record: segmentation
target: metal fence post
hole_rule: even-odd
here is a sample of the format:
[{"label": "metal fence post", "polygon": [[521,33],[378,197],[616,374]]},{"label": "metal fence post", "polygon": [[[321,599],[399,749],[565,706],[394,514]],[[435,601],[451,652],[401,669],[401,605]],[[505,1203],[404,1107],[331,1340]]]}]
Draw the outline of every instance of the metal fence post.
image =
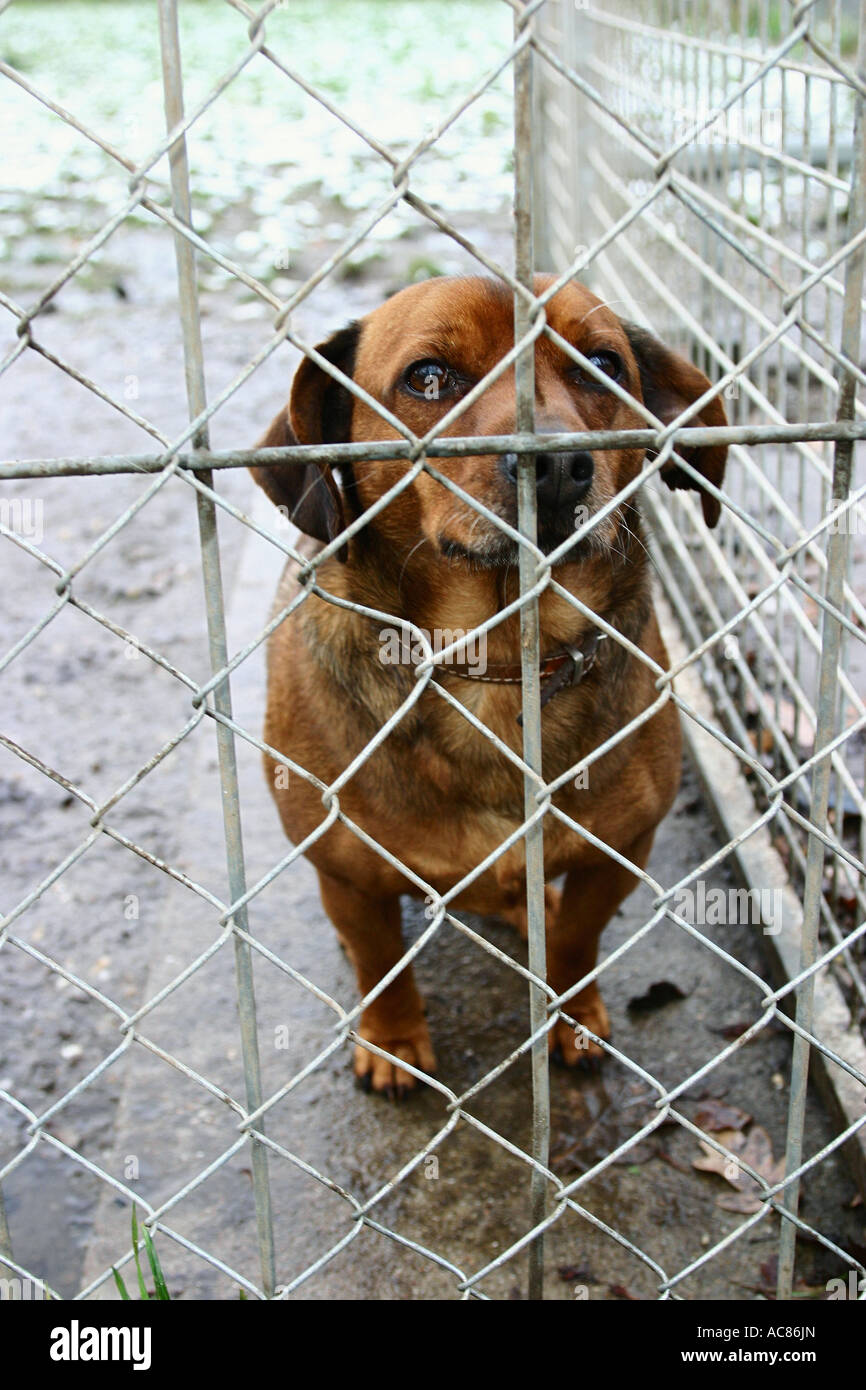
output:
[{"label": "metal fence post", "polygon": [[[858,247],[847,259],[841,339],[841,350],[855,370],[840,369],[837,420],[854,420],[861,347],[862,301],[864,278],[863,249]],[[823,611],[815,748],[826,748],[835,737],[838,712],[838,671],[843,627],[830,611]],[[819,834],[811,833],[809,839],[803,906],[800,969],[806,970],[817,961],[826,848]],[[786,1176],[798,1169],[802,1161],[806,1100],[811,1046],[808,1037],[799,1032],[794,1036],[786,1149]],[[866,123],[863,97],[857,95],[848,223],[849,239],[866,226]],[[844,611],[848,544],[847,525],[830,529],[827,546],[826,600],[840,611]],[[810,819],[820,832],[827,832],[831,764],[829,753],[816,762],[811,777]],[[797,1228],[793,1221],[783,1220],[780,1235],[777,1292],[778,1299],[792,1298]],[[850,494],[854,441],[838,439],[834,449],[831,509],[845,501]],[[815,976],[813,972],[797,988],[796,1023],[809,1035],[813,1028]],[[858,59],[858,75],[866,76],[866,0],[861,0]],[[783,1208],[797,1215],[800,1185],[799,1177],[785,1188]]]},{"label": "metal fence post", "polygon": [[[191,419],[199,416],[206,406],[203,357],[194,246],[177,232],[175,238],[188,400]],[[211,668],[214,673],[225,668],[228,658],[216,510],[210,498],[196,493],[206,605]],[[220,721],[216,726],[230,897],[236,903],[247,891],[241,828],[234,732]],[[262,1105],[262,1096],[252,961],[249,946],[236,935],[234,940],[239,1012],[247,1105],[252,1113]],[[159,21],[167,127],[170,132],[183,118],[183,83],[176,0],[159,0]],[[267,1152],[258,1139],[251,1136],[251,1160],[263,1289],[269,1298],[275,1290],[274,1243]],[[186,139],[182,135],[169,149],[174,216],[191,228],[192,224]],[[228,678],[213,690],[214,709],[230,719],[232,711]],[[235,927],[248,932],[247,910],[245,905],[234,914]],[[194,448],[208,448],[207,426],[194,435]],[[209,487],[213,484],[210,471],[201,475]]]},{"label": "metal fence post", "polygon": [[[532,137],[533,133],[532,50],[528,44],[516,55],[514,67],[515,121],[515,275],[520,284],[532,289],[533,280],[532,190],[533,184]],[[542,766],[541,747],[538,602],[534,596],[521,604],[521,653],[523,692],[523,754],[527,765],[540,774]],[[528,921],[528,957],[530,970],[538,979],[546,980],[545,910],[543,828],[540,819],[526,833],[526,886]],[[543,1032],[533,1045],[531,1058],[533,1099],[532,1155],[536,1162],[547,1168],[550,1118],[547,1032]],[[516,431],[533,433],[535,383],[534,340],[516,359]],[[518,530],[534,544],[537,536],[535,455],[518,455]],[[543,1239],[540,1234],[529,1247],[529,1299],[543,1298]],[[531,1188],[532,1221],[535,1226],[545,1217],[547,1180],[538,1169],[533,1169]],[[536,558],[522,545],[519,558],[520,595],[529,594],[536,582]],[[546,1017],[546,995],[538,985],[530,984],[530,1018],[532,1033],[543,1027]],[[521,296],[515,296],[515,336],[516,342],[531,329],[531,310]],[[524,812],[527,819],[538,811],[535,787],[527,776],[524,786]],[[515,37],[519,38],[526,24],[533,23],[527,4],[515,15]]]}]

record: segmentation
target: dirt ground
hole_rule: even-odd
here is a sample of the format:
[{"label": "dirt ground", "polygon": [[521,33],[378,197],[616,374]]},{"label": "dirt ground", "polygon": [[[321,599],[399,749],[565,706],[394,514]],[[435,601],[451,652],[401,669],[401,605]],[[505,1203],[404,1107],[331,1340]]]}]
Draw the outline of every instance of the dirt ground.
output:
[{"label": "dirt ground", "polygon": [[[157,1205],[193,1184],[165,1218],[179,1236],[223,1262],[229,1273],[162,1235],[157,1245],[174,1297],[237,1298],[232,1271],[256,1279],[255,1226],[247,1150],[195,1181],[237,1137],[232,1114],[214,1094],[143,1047],[124,1052],[49,1121],[50,1134]],[[576,1194],[585,1214],[569,1210],[551,1229],[545,1249],[549,1298],[656,1298],[659,1275],[609,1233],[617,1232],[671,1276],[741,1225],[743,1234],[676,1288],[683,1298],[751,1299],[773,1286],[774,1219],[745,1228],[747,1218],[717,1205],[728,1189],[721,1177],[692,1168],[700,1152],[695,1136],[672,1124],[631,1148]],[[189,714],[188,691],[89,618],[66,607],[3,673],[4,732],[100,800],[182,727]],[[216,939],[216,916],[204,901],[104,835],[15,922],[15,935],[131,1010],[150,998]],[[129,227],[115,237],[98,285],[69,287],[39,330],[40,340],[115,391],[135,377],[138,409],[179,431],[185,411],[170,239]],[[757,992],[742,976],[668,923],[617,962],[605,984],[618,1049],[666,1085],[687,1076],[757,1012]],[[77,594],[198,680],[208,672],[194,496],[182,481],[173,481],[81,572]],[[470,1274],[496,1259],[529,1225],[529,1169],[481,1130],[463,1121],[435,1153],[375,1206],[376,1221]],[[348,1048],[341,1050],[275,1107],[266,1124],[271,1138],[363,1201],[373,1196],[448,1119],[442,1098],[429,1090],[397,1108],[353,1089]],[[121,1041],[114,1014],[11,943],[2,951],[0,1086],[41,1114],[111,1054]],[[67,1297],[99,1277],[129,1246],[129,1208],[119,1195],[74,1158],[42,1143],[17,1166],[4,1184],[15,1256]],[[519,977],[446,925],[420,958],[419,971],[445,1084],[462,1091],[510,1051],[528,1031],[527,993]],[[213,728],[207,720],[111,811],[111,825],[220,895],[227,892]],[[4,448],[8,456],[88,455],[147,449],[144,435],[32,352],[6,376]],[[88,832],[87,809],[41,773],[0,749],[0,831],[4,850],[3,908],[17,904]],[[219,1088],[242,1095],[231,946],[223,948],[146,1018],[145,1035]],[[599,1078],[552,1072],[553,1166],[571,1181],[639,1130],[651,1114],[652,1092],[635,1069],[610,1061]],[[312,869],[300,861],[268,886],[251,904],[251,929],[269,947],[346,1005],[354,1001],[354,982],[319,903]],[[296,1297],[433,1300],[458,1296],[456,1273],[367,1228],[299,1288]],[[284,1159],[271,1159],[278,1280],[287,1284],[351,1231],[353,1217],[345,1200]],[[148,484],[140,477],[11,483],[3,495],[41,503],[43,549],[62,564],[71,563]],[[686,1116],[719,1099],[746,1111],[782,1154],[790,1048],[787,1032],[766,1030],[682,1099]],[[332,1034],[329,1010],[273,966],[257,961],[256,981],[266,1094],[318,1053]],[[406,278],[419,258],[443,259],[441,241],[424,232],[397,241],[387,262],[320,289],[296,326],[313,339],[371,307]],[[220,522],[231,650],[263,626],[281,561],[274,549],[225,515]],[[265,340],[269,320],[238,287],[206,290],[204,326],[209,390],[215,394]],[[270,360],[214,420],[211,443],[217,448],[249,445],[286,395],[294,358],[287,348]],[[673,882],[712,851],[715,835],[690,772],[659,836],[650,868],[662,882]],[[803,1217],[844,1249],[862,1250],[866,1237],[848,1171],[835,1154],[805,1184]],[[5,652],[51,607],[55,577],[11,544],[3,544],[1,646]],[[257,882],[286,850],[255,750],[238,745],[249,882]],[[471,1103],[471,1114],[513,1145],[529,1143],[529,1067],[516,1064]],[[262,653],[255,653],[232,680],[236,718],[257,732],[263,715]],[[797,1276],[810,1288],[843,1271],[840,1261],[818,1243],[802,1241]],[[765,975],[759,928],[709,928],[738,959]],[[524,1254],[483,1278],[480,1290],[495,1298],[524,1297]],[[628,939],[646,918],[647,899],[636,893],[605,933],[606,952]],[[221,474],[220,492],[265,519],[267,506],[243,471]],[[10,1105],[0,1103],[0,1164],[26,1144],[26,1122]],[[526,957],[514,933],[493,921],[472,925],[517,961]],[[833,1129],[814,1101],[808,1113],[807,1153],[830,1141]],[[677,986],[672,1002],[648,1012],[634,1006],[660,981]],[[489,249],[507,255],[507,225],[481,230]],[[17,294],[33,293],[33,266],[21,270]],[[321,248],[312,242],[293,273],[314,265]],[[407,930],[417,934],[424,920],[410,907]],[[442,269],[466,265],[453,250]]]}]

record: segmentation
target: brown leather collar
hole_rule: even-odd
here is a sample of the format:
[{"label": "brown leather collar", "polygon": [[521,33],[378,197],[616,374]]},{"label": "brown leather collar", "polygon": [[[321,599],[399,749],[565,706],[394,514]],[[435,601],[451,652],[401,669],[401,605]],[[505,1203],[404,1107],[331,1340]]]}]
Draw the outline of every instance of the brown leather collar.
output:
[{"label": "brown leather collar", "polygon": [[[578,685],[586,676],[595,664],[599,644],[607,635],[594,630],[580,644],[570,645],[541,659],[540,666],[540,678],[542,683],[541,702],[542,707],[562,689]],[[495,663],[488,664],[483,674],[473,669],[474,663],[455,662],[442,665],[439,670],[464,679],[493,683],[521,684],[522,680],[521,664]],[[522,724],[522,716],[518,716],[518,722]]]}]

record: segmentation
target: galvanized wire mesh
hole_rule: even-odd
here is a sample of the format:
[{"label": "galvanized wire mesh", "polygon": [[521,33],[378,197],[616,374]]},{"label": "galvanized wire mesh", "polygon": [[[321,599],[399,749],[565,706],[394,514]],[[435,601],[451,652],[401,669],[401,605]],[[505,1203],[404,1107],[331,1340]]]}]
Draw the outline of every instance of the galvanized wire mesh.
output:
[{"label": "galvanized wire mesh", "polygon": [[[616,73],[614,109],[602,109],[555,71],[544,79],[542,99],[554,112],[569,99],[568,143],[553,138],[546,144],[545,177],[550,187],[547,254],[562,264],[576,241],[591,242],[616,223],[650,172],[653,155],[628,136],[637,125],[659,151],[672,147],[691,126],[703,125],[683,149],[673,187],[596,258],[591,274],[597,289],[684,346],[716,376],[728,373],[728,417],[741,423],[832,418],[838,411],[843,283],[835,270],[809,284],[813,262],[834,260],[838,272],[853,223],[848,194],[853,165],[854,92],[837,68],[783,55],[760,76],[771,42],[772,10],[763,6],[671,6],[546,10],[542,26],[569,19],[586,81],[611,84]],[[781,778],[797,773],[798,795],[806,802],[810,790],[799,766],[814,748],[820,615],[800,582],[826,567],[818,540],[831,529],[831,446],[792,438],[773,447],[731,450],[738,467],[727,491],[746,513],[786,546],[792,577],[738,627],[736,642],[716,642],[710,652],[714,695],[733,735]],[[729,508],[716,547],[697,546],[688,506],[653,512],[663,536],[666,586],[696,643],[730,622],[764,589],[772,547]],[[840,676],[840,728],[851,730],[833,755],[833,823],[856,819],[855,844],[863,859],[863,646],[854,640]],[[846,583],[856,622],[862,623],[863,506],[855,497],[849,514]],[[828,33],[835,52],[853,52],[856,17],[849,6],[820,5],[809,23]],[[822,921],[838,943],[845,913],[831,893],[822,902]],[[805,868],[803,837],[780,824],[795,872]],[[846,891],[863,910],[863,884],[839,864]],[[660,73],[671,96],[660,106],[653,95]],[[789,332],[773,338],[775,328],[796,309]],[[701,612],[690,614],[689,594],[701,592]],[[793,281],[802,273],[807,292],[795,300]],[[678,270],[676,286],[663,271],[674,257]],[[862,978],[854,971],[854,987],[864,1001]],[[733,370],[750,353],[749,370]],[[560,52],[561,34],[546,35]],[[856,401],[852,418],[862,418],[863,405]]]},{"label": "galvanized wire mesh", "polygon": [[[159,0],[167,136],[137,164],[8,62],[0,72],[129,171],[129,195],[29,306],[0,297],[19,335],[0,372],[38,352],[153,436],[152,455],[19,460],[2,466],[6,478],[145,471],[154,481],[67,567],[4,518],[3,535],[56,576],[56,601],[0,662],[22,662],[60,612],[72,607],[140,651],[189,692],[189,716],[175,734],[101,800],[5,736],[4,747],[73,796],[91,815],[87,835],[0,920],[0,944],[40,962],[49,978],[66,980],[115,1018],[120,1041],[86,1076],[39,1114],[5,1090],[0,1101],[26,1120],[28,1141],[0,1171],[0,1184],[41,1145],[56,1149],[146,1212],[145,1222],[258,1297],[288,1297],[369,1229],[446,1269],[459,1297],[485,1297],[484,1277],[529,1251],[531,1296],[542,1294],[542,1235],[568,1212],[594,1224],[651,1270],[663,1299],[734,1240],[781,1212],[780,1295],[790,1295],[795,1235],[800,1230],[864,1274],[862,1263],[798,1214],[799,1180],[864,1128],[853,1114],[819,1153],[803,1153],[804,1096],[812,1050],[862,1088],[863,1069],[829,1042],[811,1005],[815,977],[847,959],[852,993],[864,1000],[860,963],[866,927],[863,882],[863,606],[857,595],[856,520],[864,511],[851,475],[854,442],[863,437],[861,339],[865,70],[840,3],[782,8],[771,27],[763,10],[742,2],[665,0],[653,7],[514,2],[514,38],[495,68],[401,158],[268,45],[268,20],[279,3],[227,2],[249,21],[246,42],[219,82],[185,114],[175,0]],[[666,671],[630,647],[655,675],[656,704],[564,775],[572,779],[668,701],[736,756],[755,791],[754,819],[678,884],[663,884],[567,817],[541,775],[537,597],[550,589],[593,619],[613,642],[626,640],[557,582],[554,561],[533,543],[533,344],[545,333],[591,376],[599,371],[546,324],[544,304],[574,275],[697,355],[732,407],[725,429],[691,428],[692,409],[666,428],[645,409],[646,428],[630,438],[655,452],[641,479],[658,533],[658,568],[690,649]],[[433,679],[453,646],[434,651],[418,628],[411,633],[425,651],[411,696],[330,787],[233,719],[229,678],[291,610],[283,610],[242,650],[228,652],[216,520],[220,510],[254,529],[300,566],[307,582],[290,607],[328,594],[315,577],[320,564],[424,471],[520,544],[520,609],[524,639],[524,752],[517,758]],[[446,1100],[448,1119],[377,1192],[362,1199],[268,1135],[268,1116],[319,1067],[357,1041],[360,1010],[448,925],[524,979],[531,991],[531,1034],[463,1094],[423,1076]],[[294,332],[291,315],[401,201],[514,291],[517,333],[514,350],[426,436],[420,439]],[[302,88],[390,167],[392,189],[358,220],[346,242],[284,300],[193,230],[185,134],[251,63],[268,63]],[[752,1026],[671,1088],[605,1040],[594,1040],[656,1094],[654,1116],[579,1178],[564,1182],[548,1163],[547,1033],[568,1014],[571,997],[664,922],[712,949],[754,986],[759,1002]],[[426,691],[450,702],[523,772],[526,816],[486,863],[526,840],[530,964],[524,968],[457,918],[451,907],[467,880],[440,894],[345,815],[339,791]],[[662,1125],[676,1123],[734,1162],[743,1161],[697,1127],[678,1102],[695,1083],[771,1025],[789,1029],[795,1042],[786,1170],[776,1183],[745,1165],[761,1191],[762,1207],[684,1267],[671,1270],[581,1203],[581,1189]],[[39,318],[131,213],[143,208],[175,233],[189,425],[174,439],[39,343]],[[360,1004],[339,1000],[255,937],[248,915],[257,896],[338,820],[428,897],[428,925],[391,973]],[[18,927],[30,907],[104,836],[146,860],[211,907],[216,933],[210,947],[135,1012],[37,946]],[[230,1108],[238,1120],[235,1142],[159,1206],[55,1136],[50,1123],[137,1044]],[[76,594],[76,578],[165,487],[191,487],[197,500],[212,676],[202,684]],[[480,1268],[463,1269],[379,1219],[383,1201],[461,1125],[471,1126],[525,1164],[533,1211],[524,1231]],[[802,958],[796,975],[775,990],[676,911],[677,894],[766,826],[784,839],[803,899]],[[552,816],[634,872],[653,894],[654,910],[639,932],[561,997],[545,982],[542,836]],[[397,443],[300,447],[270,455],[211,452],[207,424],[282,343],[290,342],[399,431]],[[497,263],[412,187],[418,160],[509,65],[515,80],[515,271]],[[310,562],[276,529],[254,523],[215,488],[214,472],[254,462],[400,458],[411,464],[399,482]],[[230,894],[226,900],[113,825],[116,805],[208,719],[216,730]],[[230,942],[235,958],[246,1091],[232,1096],[148,1034],[148,1015]],[[258,748],[319,789],[326,814],[319,828],[250,886],[240,834],[236,741]],[[491,381],[517,363],[518,434],[486,441],[486,450],[521,454],[519,526],[516,532],[436,470],[437,456],[477,451],[477,441],[439,437]],[[214,399],[206,398],[196,258],[212,258],[274,310],[273,335]],[[267,962],[334,1013],[334,1034],[271,1094],[262,1090],[252,962]],[[233,1268],[173,1225],[172,1210],[241,1152],[250,1151],[259,1268]],[[278,1262],[269,1183],[273,1164],[289,1164],[345,1201],[346,1233],[304,1270],[283,1271]],[[682,444],[729,441],[737,465],[720,499],[724,523],[717,542],[700,539],[693,503],[663,501],[652,482]],[[526,1053],[533,1055],[533,1150],[528,1153],[473,1114],[472,1100]],[[699,665],[717,707],[709,721],[673,684],[673,677]],[[542,296],[532,294],[534,189],[536,234],[559,278]],[[619,448],[622,433],[544,437],[544,448]],[[168,155],[172,202],[153,188],[154,169]],[[633,491],[628,488],[575,532],[562,553]],[[111,1284],[110,1265],[80,1291],[87,1298]],[[7,1249],[4,1264],[22,1278],[35,1278]],[[859,818],[860,839],[844,821],[846,797]],[[725,121],[722,145],[709,137]]]},{"label": "galvanized wire mesh", "polygon": [[[780,11],[770,6],[675,4],[551,7],[539,21],[550,49],[561,55],[580,54],[579,75],[549,68],[542,86],[542,109],[549,109],[544,181],[549,193],[546,251],[557,265],[572,257],[575,242],[594,245],[614,228],[616,236],[595,259],[591,282],[598,292],[687,348],[725,388],[729,418],[740,423],[862,417],[863,406],[846,387],[847,366],[860,379],[859,280],[837,275],[860,232],[855,115],[857,78],[849,66],[857,51],[859,17],[854,7],[831,4],[792,11],[790,32],[779,31]],[[764,806],[768,772],[794,806],[771,825],[797,884],[808,881],[805,807],[827,828],[838,851],[812,870],[829,881],[811,886],[827,944],[839,948],[852,1009],[859,1015],[866,994],[856,926],[864,914],[863,644],[844,629],[844,652],[832,677],[836,713],[818,712],[823,608],[812,596],[815,580],[832,565],[855,629],[862,628],[864,490],[834,476],[831,446],[808,442],[799,433],[771,448],[731,448],[737,466],[717,543],[700,544],[690,503],[664,507],[649,493],[664,585],[700,659],[705,680]],[[823,773],[830,779],[823,791],[807,779],[832,729],[840,733]],[[654,176],[670,174],[669,186],[652,185],[652,203],[638,223],[628,212]],[[826,544],[837,528],[848,533],[849,545]],[[606,106],[592,98],[592,88],[615,94]],[[847,521],[834,517],[844,496]],[[807,43],[795,48],[798,23]],[[676,283],[664,272],[674,258]]]}]

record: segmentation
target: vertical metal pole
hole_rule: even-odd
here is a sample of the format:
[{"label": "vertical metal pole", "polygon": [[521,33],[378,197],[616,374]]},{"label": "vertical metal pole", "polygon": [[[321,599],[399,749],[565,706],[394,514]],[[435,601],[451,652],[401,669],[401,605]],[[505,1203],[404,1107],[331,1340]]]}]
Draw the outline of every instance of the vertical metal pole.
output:
[{"label": "vertical metal pole", "polygon": [[[515,276],[522,285],[533,287],[532,191],[533,186],[532,153],[532,49],[525,46],[515,59],[514,82],[515,122]],[[538,602],[533,597],[521,606],[521,650],[523,702],[523,756],[530,768],[542,772]],[[537,978],[546,980],[546,959],[543,835],[541,821],[526,835],[526,878],[529,968]],[[549,1144],[549,1083],[547,1034],[533,1045],[531,1062],[533,1098],[532,1157],[547,1167]],[[537,535],[535,455],[521,455],[518,460],[518,531],[534,543]],[[535,384],[534,342],[516,360],[516,430],[533,433]],[[543,1298],[543,1239],[539,1236],[529,1247],[528,1299],[535,1300]],[[547,1182],[544,1176],[533,1169],[531,1188],[532,1224],[538,1224],[545,1216]],[[546,1017],[546,994],[534,983],[530,987],[530,1014],[532,1031],[542,1027]],[[520,594],[526,594],[535,584],[535,559],[521,546],[519,561]],[[517,340],[530,329],[530,312],[522,300],[515,298],[515,333]],[[534,787],[527,777],[524,790],[524,808],[527,818],[537,809]],[[519,36],[531,19],[519,11],[515,18],[515,36]]]},{"label": "vertical metal pole", "polygon": [[[841,625],[824,609],[817,709],[816,748],[825,747],[836,734]],[[810,836],[804,892],[800,969],[813,965],[818,956],[818,932],[824,872],[825,849],[818,835]],[[810,1047],[807,1039],[794,1035],[786,1153],[786,1175],[801,1165]],[[858,250],[847,259],[841,343],[842,353],[857,366],[861,356],[861,306],[864,278],[864,251]],[[853,237],[864,225],[866,214],[866,124],[863,99],[857,96],[847,237]],[[847,555],[847,527],[841,526],[828,535],[826,597],[835,607],[843,608]],[[795,1223],[783,1219],[780,1235],[777,1296],[780,1300],[792,1297],[796,1241]],[[829,755],[814,765],[811,784],[811,820],[820,830],[826,830],[831,767]],[[845,500],[850,491],[854,442],[839,440],[834,451],[831,508]],[[813,1026],[814,975],[797,988],[796,1021],[809,1033]],[[852,373],[841,371],[837,420],[854,419],[857,382]],[[861,0],[858,63],[858,75],[866,76],[866,0]],[[785,1189],[783,1207],[796,1215],[799,1199],[799,1179]]]},{"label": "vertical metal pole", "polygon": [[[187,394],[191,419],[205,410],[206,398],[194,247],[179,232],[175,237]],[[211,665],[212,672],[223,668],[228,660],[216,511],[213,501],[196,493]],[[230,897],[233,902],[245,894],[246,886],[234,737],[230,729],[218,722],[216,726]],[[236,936],[234,942],[241,1040],[247,1105],[252,1112],[262,1104],[262,1096],[251,949]],[[183,118],[183,86],[176,0],[159,0],[159,22],[167,130],[171,130]],[[275,1289],[274,1244],[267,1153],[261,1143],[253,1137],[251,1161],[263,1289],[268,1298]],[[169,150],[173,210],[178,219],[192,227],[186,140],[182,135]],[[231,718],[230,686],[226,679],[213,692],[215,710]],[[208,430],[203,426],[192,440],[195,449],[208,449]],[[235,926],[248,930],[246,906],[235,914]],[[213,474],[208,470],[200,475],[210,487]]]}]

